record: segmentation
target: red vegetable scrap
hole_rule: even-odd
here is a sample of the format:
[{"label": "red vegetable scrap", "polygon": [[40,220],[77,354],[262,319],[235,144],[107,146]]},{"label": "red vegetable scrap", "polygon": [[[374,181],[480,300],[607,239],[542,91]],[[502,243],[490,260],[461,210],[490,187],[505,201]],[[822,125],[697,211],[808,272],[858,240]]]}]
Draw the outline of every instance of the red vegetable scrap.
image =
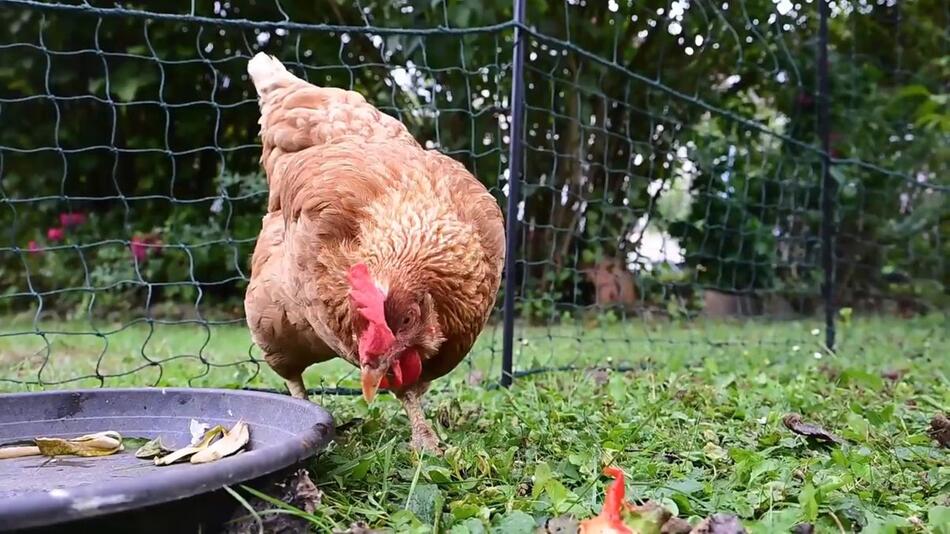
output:
[{"label": "red vegetable scrap", "polygon": [[625,500],[625,483],[623,471],[616,467],[607,467],[603,473],[615,479],[608,485],[604,502],[600,515],[581,522],[579,526],[579,534],[659,534],[666,531],[663,526],[672,518],[672,514],[662,506],[652,502],[648,502],[641,506],[633,505]]},{"label": "red vegetable scrap", "polygon": [[625,484],[624,473],[620,468],[610,466],[604,469],[604,475],[613,477],[614,481],[608,485],[604,502],[601,513],[595,517],[581,522],[579,534],[637,534],[625,525],[621,514],[623,510],[633,511],[634,507],[625,501]]}]

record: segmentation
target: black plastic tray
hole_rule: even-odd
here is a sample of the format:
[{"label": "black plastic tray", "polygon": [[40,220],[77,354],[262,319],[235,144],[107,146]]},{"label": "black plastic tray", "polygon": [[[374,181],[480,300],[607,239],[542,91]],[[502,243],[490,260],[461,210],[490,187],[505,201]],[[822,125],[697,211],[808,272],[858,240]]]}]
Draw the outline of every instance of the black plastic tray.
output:
[{"label": "black plastic tray", "polygon": [[333,437],[332,417],[318,405],[278,394],[236,390],[156,388],[38,392],[0,395],[0,445],[38,437],[69,437],[109,430],[117,431],[124,437],[159,437],[177,448],[190,442],[190,420],[231,427],[239,418],[250,426],[251,440],[244,452],[206,464],[180,464],[159,467],[134,457],[134,448],[111,456],[93,458],[63,457],[52,460],[37,456],[0,461],[0,531],[56,525],[81,519],[129,511],[196,496],[267,475],[293,465],[319,452]]}]

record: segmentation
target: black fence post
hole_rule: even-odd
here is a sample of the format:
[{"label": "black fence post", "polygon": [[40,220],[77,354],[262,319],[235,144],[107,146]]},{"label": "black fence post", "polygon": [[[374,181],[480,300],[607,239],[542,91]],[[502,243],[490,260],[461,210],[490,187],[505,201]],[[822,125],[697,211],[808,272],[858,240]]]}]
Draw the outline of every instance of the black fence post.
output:
[{"label": "black fence post", "polygon": [[519,222],[517,218],[520,198],[520,190],[523,159],[522,144],[524,113],[523,27],[525,15],[525,0],[513,0],[514,43],[512,65],[511,112],[509,127],[510,134],[508,187],[506,217],[507,246],[505,266],[502,368],[501,385],[507,387],[512,384],[513,376],[514,328],[515,312],[516,270],[517,261]]},{"label": "black fence post", "polygon": [[824,274],[822,293],[825,311],[825,321],[826,331],[825,342],[828,349],[834,352],[835,344],[835,321],[836,313],[834,300],[835,288],[835,244],[836,236],[835,205],[837,190],[837,184],[831,173],[830,118],[831,95],[828,74],[828,20],[830,13],[829,0],[819,0],[818,64],[817,69],[818,87],[817,124],[821,145],[822,173],[821,198],[822,218],[821,229],[822,251],[822,262]]}]

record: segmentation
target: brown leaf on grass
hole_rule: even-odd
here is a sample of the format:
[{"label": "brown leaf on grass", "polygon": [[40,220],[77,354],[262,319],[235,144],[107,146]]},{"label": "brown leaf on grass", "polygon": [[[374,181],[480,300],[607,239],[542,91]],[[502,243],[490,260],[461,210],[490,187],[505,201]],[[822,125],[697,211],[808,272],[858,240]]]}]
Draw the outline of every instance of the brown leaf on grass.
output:
[{"label": "brown leaf on grass", "polygon": [[307,513],[312,514],[322,502],[322,491],[315,485],[306,469],[301,469],[296,472],[293,490],[294,494],[294,502],[298,504]]},{"label": "brown leaf on grass", "polygon": [[680,455],[675,452],[668,451],[663,453],[660,458],[667,463],[674,464],[679,462],[683,459]]},{"label": "brown leaf on grass", "polygon": [[336,427],[336,434],[340,435],[351,430],[352,429],[362,425],[364,422],[364,418],[355,418],[341,424]]},{"label": "brown leaf on grass", "polygon": [[842,439],[819,426],[804,422],[801,415],[796,413],[788,413],[783,418],[783,422],[784,426],[793,432],[802,436],[824,442],[832,442],[840,445],[844,443]]},{"label": "brown leaf on grass", "polygon": [[824,375],[831,381],[837,381],[841,374],[841,370],[837,368],[826,363],[822,363],[818,368],[820,372]]},{"label": "brown leaf on grass", "polygon": [[441,427],[447,429],[454,428],[460,420],[462,412],[462,408],[457,399],[453,399],[446,403],[442,404],[437,408],[435,418]]},{"label": "brown leaf on grass", "polygon": [[815,528],[813,524],[809,523],[801,523],[793,526],[791,530],[792,534],[814,534]]},{"label": "brown leaf on grass", "polygon": [[608,383],[610,378],[610,374],[608,370],[601,368],[590,370],[589,376],[597,386],[602,386]]},{"label": "brown leaf on grass", "polygon": [[944,413],[936,413],[931,420],[929,435],[938,442],[941,446],[950,448],[950,420]]},{"label": "brown leaf on grass", "polygon": [[334,534],[383,534],[382,531],[378,531],[370,528],[366,523],[362,522],[357,522],[352,524],[347,530],[343,531],[339,531]]},{"label": "brown leaf on grass", "polygon": [[544,526],[538,528],[535,534],[576,534],[579,529],[579,522],[574,518],[567,516],[561,516],[563,517],[550,518],[545,522]]},{"label": "brown leaf on grass", "polygon": [[744,528],[739,520],[736,516],[727,514],[715,514],[701,521],[689,534],[746,534],[747,532]]},{"label": "brown leaf on grass", "polygon": [[519,484],[516,488],[516,494],[520,497],[525,497],[531,494],[533,485],[529,482],[523,482]]},{"label": "brown leaf on grass", "polygon": [[467,378],[467,383],[472,386],[476,386],[482,383],[484,379],[484,373],[478,370],[474,370],[470,372]]},{"label": "brown leaf on grass", "polygon": [[662,525],[660,532],[662,534],[688,534],[692,531],[692,527],[689,522],[684,519],[677,517],[671,517]]},{"label": "brown leaf on grass", "polygon": [[[307,518],[285,513],[273,513],[275,507],[272,503],[243,492],[249,505],[258,515],[260,522],[243,506],[237,506],[230,518],[221,530],[221,534],[259,534],[262,530],[268,534],[295,534],[315,531]],[[322,494],[313,484],[306,469],[302,468],[291,472],[280,472],[265,476],[258,482],[253,483],[255,489],[300,510],[311,512],[319,505]]]},{"label": "brown leaf on grass", "polygon": [[653,501],[648,501],[639,506],[633,506],[632,510],[642,518],[646,525],[659,526],[663,525],[672,517],[672,513],[660,504]]},{"label": "brown leaf on grass", "polygon": [[904,375],[904,371],[900,369],[889,369],[881,372],[881,377],[887,380],[893,381],[897,381],[901,379]]}]

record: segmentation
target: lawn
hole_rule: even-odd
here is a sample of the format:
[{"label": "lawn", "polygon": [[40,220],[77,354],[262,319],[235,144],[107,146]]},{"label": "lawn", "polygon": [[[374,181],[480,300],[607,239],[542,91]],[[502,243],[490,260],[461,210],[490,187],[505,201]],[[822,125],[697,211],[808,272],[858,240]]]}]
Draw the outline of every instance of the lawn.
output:
[{"label": "lawn", "polygon": [[[369,407],[358,397],[323,394],[313,399],[328,408],[344,429],[330,449],[311,464],[312,477],[323,494],[319,505],[309,517],[316,530],[345,529],[357,521],[402,532],[529,532],[552,516],[586,517],[599,511],[606,481],[600,470],[612,463],[627,473],[628,496],[653,500],[692,522],[716,512],[737,514],[752,532],[788,532],[796,523],[813,523],[817,532],[896,532],[950,532],[950,454],[927,434],[932,416],[950,409],[950,348],[945,315],[913,319],[858,318],[840,325],[838,354],[825,351],[818,322],[666,322],[596,323],[518,330],[517,370],[574,366],[580,370],[535,373],[517,379],[511,390],[493,387],[500,363],[500,328],[485,332],[468,363],[432,387],[427,410],[448,447],[444,457],[418,456],[407,448],[409,425],[396,400],[385,394]],[[152,385],[283,387],[267,366],[257,367],[246,330],[240,324],[214,327],[137,323],[125,327],[86,321],[37,324],[46,335],[10,336],[5,334],[35,330],[30,320],[4,321],[0,335],[0,391],[38,388],[37,382],[62,387]],[[781,418],[791,411],[843,438],[844,445],[816,445],[786,429]],[[356,387],[358,377],[344,364],[329,363],[307,374],[309,387]]]}]

